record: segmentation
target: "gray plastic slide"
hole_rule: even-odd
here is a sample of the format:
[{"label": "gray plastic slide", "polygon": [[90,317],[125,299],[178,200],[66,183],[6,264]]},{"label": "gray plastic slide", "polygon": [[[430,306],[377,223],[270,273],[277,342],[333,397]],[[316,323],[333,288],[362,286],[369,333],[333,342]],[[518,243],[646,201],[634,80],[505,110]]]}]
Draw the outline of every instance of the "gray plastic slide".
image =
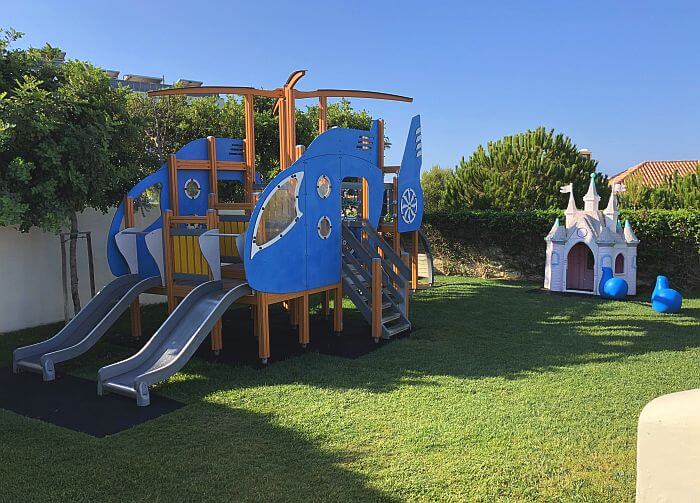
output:
[{"label": "gray plastic slide", "polygon": [[161,284],[160,276],[144,278],[137,274],[130,274],[117,278],[103,288],[64,328],[51,338],[45,341],[16,349],[13,354],[13,371],[26,370],[42,374],[45,381],[55,380],[55,364],[74,358],[84,353],[92,347],[117,320],[120,316],[141,293]]},{"label": "gray plastic slide", "polygon": [[229,306],[240,297],[250,294],[251,290],[246,282],[226,280],[226,289],[221,280],[206,282],[192,290],[175,309],[153,336],[139,352],[130,358],[101,368],[98,373],[98,395],[110,391],[137,399],[137,406],[146,406],[150,404],[149,386],[164,380],[179,371],[188,361]]}]

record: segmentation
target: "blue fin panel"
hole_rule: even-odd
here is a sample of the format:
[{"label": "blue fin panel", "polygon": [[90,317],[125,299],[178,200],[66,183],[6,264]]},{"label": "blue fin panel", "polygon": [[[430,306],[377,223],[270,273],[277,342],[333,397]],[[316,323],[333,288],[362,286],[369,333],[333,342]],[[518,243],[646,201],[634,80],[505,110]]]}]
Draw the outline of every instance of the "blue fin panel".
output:
[{"label": "blue fin panel", "polygon": [[412,120],[398,177],[398,229],[401,233],[419,230],[423,216],[423,195],[420,180],[422,161],[422,150],[420,116],[415,116]]}]

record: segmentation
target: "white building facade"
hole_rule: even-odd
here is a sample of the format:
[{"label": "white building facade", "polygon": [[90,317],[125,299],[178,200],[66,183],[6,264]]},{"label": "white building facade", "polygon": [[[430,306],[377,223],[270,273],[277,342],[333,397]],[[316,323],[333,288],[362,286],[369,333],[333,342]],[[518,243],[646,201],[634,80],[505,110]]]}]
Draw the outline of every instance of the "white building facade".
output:
[{"label": "white building facade", "polygon": [[584,197],[584,209],[580,210],[576,207],[572,184],[562,187],[562,192],[570,193],[564,226],[558,218],[546,238],[546,259],[544,288],[552,291],[584,293],[599,295],[599,284],[604,267],[610,267],[615,277],[623,279],[628,283],[628,295],[636,295],[637,249],[639,242],[627,220],[622,226],[618,219],[618,209],[617,192],[625,189],[619,185],[614,185],[607,208],[599,210],[600,199],[592,176],[588,191]]}]

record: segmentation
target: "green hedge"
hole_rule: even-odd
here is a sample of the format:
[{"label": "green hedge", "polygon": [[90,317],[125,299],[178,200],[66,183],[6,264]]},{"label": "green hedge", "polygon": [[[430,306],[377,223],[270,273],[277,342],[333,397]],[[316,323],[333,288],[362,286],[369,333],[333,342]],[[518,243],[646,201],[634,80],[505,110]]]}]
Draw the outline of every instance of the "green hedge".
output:
[{"label": "green hedge", "polygon": [[[545,254],[545,237],[557,217],[565,218],[562,210],[523,212],[475,211],[452,212],[448,211],[426,212],[424,219],[425,232],[432,246],[438,268],[447,274],[464,274],[485,277],[495,277],[515,279],[542,280],[544,274]],[[638,250],[638,283],[652,285],[657,274],[669,275],[672,284],[682,289],[700,289],[700,211],[690,210],[639,210],[635,211],[621,211],[621,220],[629,219],[640,242]]]}]

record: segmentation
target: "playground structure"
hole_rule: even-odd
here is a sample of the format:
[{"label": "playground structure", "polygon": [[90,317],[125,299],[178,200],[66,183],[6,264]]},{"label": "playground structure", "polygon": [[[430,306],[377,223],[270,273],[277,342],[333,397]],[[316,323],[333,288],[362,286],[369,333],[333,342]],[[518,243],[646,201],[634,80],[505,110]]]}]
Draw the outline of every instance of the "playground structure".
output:
[{"label": "playground structure", "polygon": [[[420,232],[423,210],[420,172],[422,155],[420,117],[412,119],[401,166],[384,165],[384,123],[375,119],[369,131],[327,127],[327,105],[329,97],[364,98],[411,102],[412,98],[384,93],[349,90],[300,91],[294,88],[305,72],[293,72],[283,87],[270,90],[241,87],[174,88],[152,92],[151,96],[228,94],[244,98],[245,138],[239,139],[206,137],[194,140],[169,156],[167,163],[132,188],[116,211],[109,233],[107,248],[109,267],[117,279],[105,287],[64,329],[47,341],[15,350],[12,369],[40,372],[46,381],[55,378],[55,364],[82,354],[93,346],[126,309],[130,309],[132,336],[141,337],[139,294],[152,293],[167,296],[169,317],[136,355],[98,370],[98,394],[110,391],[135,398],[139,406],[150,404],[149,387],[180,370],[210,333],[212,351],[219,352],[223,346],[221,315],[234,303],[250,305],[260,361],[265,364],[270,357],[269,306],[282,302],[304,348],[309,342],[309,296],[321,293],[323,315],[329,315],[332,301],[334,332],[343,331],[342,297],[347,295],[370,324],[373,340],[387,339],[409,330],[409,290],[418,288],[420,259],[432,284],[432,262],[429,245]],[[256,169],[253,101],[256,96],[275,98],[279,117],[280,172],[265,187]],[[318,136],[307,148],[295,144],[295,101],[317,97],[319,106]],[[157,191],[161,216],[140,230],[136,225],[135,206]],[[343,217],[343,185],[357,184],[358,218]],[[222,184],[238,184],[240,200],[222,201]]]},{"label": "playground structure", "polygon": [[[546,259],[544,288],[552,291],[582,293],[604,296],[610,298],[622,298],[627,294],[636,295],[637,249],[639,242],[628,220],[622,227],[618,219],[618,203],[616,194],[625,188],[619,184],[614,185],[607,207],[603,211],[599,210],[600,197],[597,192],[593,173],[588,190],[584,197],[585,208],[579,211],[575,203],[572,184],[562,187],[560,192],[569,193],[568,206],[565,211],[566,220],[563,226],[557,218],[546,238]],[[609,285],[606,292],[605,285]]]}]

